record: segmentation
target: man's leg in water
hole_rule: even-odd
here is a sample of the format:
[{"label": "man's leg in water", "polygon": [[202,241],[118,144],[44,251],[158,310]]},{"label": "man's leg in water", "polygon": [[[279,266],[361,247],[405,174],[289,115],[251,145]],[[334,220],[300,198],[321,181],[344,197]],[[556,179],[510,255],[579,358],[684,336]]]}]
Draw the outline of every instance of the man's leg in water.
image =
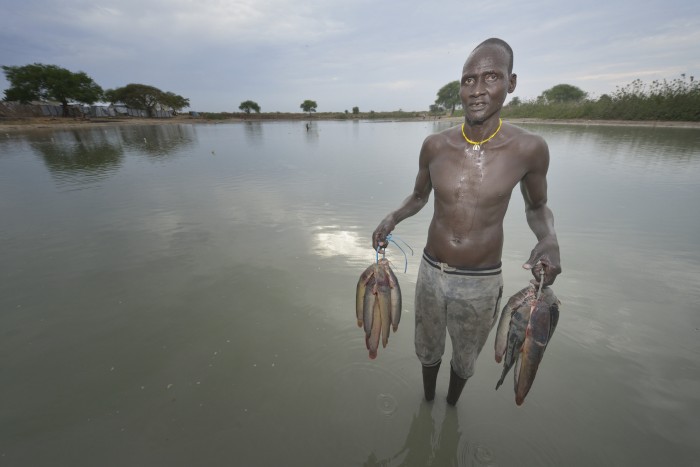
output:
[{"label": "man's leg in water", "polygon": [[431,266],[424,257],[419,267],[415,295],[415,351],[422,365],[423,384],[425,399],[429,401],[434,400],[437,377],[445,347],[446,331],[446,318],[444,297],[441,292],[440,271]]},{"label": "man's leg in water", "polygon": [[447,327],[451,340],[453,349],[451,363],[451,374],[447,400],[450,405],[455,405],[460,396],[467,379],[473,375],[476,361],[497,319],[503,287],[500,265],[486,270],[472,271],[473,275],[467,273],[450,277],[448,290],[447,319]]}]

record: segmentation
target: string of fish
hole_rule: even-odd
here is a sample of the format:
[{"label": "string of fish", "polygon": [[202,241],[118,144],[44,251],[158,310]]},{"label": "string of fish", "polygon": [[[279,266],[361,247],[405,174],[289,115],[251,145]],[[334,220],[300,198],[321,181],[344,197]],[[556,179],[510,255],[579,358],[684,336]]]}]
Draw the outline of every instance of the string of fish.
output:
[{"label": "string of fish", "polygon": [[[403,254],[405,259],[405,263],[404,272],[405,274],[407,272],[407,268],[408,262],[406,253],[397,242],[393,240],[395,238],[403,243],[410,251],[412,256],[414,255],[414,251],[408,243],[404,241],[399,237],[389,233],[386,237],[386,241],[392,243],[398,247]],[[383,247],[378,245],[376,251],[376,262],[379,263],[379,253],[382,248]],[[385,258],[386,255],[385,250],[382,253],[382,258]]]}]

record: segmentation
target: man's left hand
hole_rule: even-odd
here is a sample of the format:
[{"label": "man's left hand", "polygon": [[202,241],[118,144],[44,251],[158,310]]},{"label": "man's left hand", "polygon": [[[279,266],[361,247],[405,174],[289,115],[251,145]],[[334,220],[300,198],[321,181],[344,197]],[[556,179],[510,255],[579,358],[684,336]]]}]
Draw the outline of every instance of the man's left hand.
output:
[{"label": "man's left hand", "polygon": [[547,286],[552,285],[558,275],[562,272],[559,255],[559,247],[556,239],[542,239],[535,247],[532,251],[530,257],[527,262],[522,267],[531,271],[534,277],[531,281],[535,286],[539,287],[541,272],[544,271],[543,286]]}]

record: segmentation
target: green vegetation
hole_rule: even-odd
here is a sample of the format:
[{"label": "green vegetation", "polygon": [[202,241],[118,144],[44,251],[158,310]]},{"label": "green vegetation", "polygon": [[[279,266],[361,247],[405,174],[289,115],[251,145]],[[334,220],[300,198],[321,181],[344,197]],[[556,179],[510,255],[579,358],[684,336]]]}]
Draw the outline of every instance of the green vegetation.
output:
[{"label": "green vegetation", "polygon": [[141,84],[132,84],[122,87],[105,91],[84,72],[75,73],[55,65],[47,65],[36,63],[30,65],[20,66],[1,66],[10,85],[5,91],[5,101],[18,101],[22,103],[29,103],[35,100],[62,102],[64,117],[69,115],[68,106],[75,103],[92,104],[104,99],[112,103],[122,103],[132,108],[146,110],[151,117],[157,108],[178,111],[189,106],[189,99],[168,91],[163,91],[155,87]]},{"label": "green vegetation", "polygon": [[10,85],[4,92],[6,101],[18,101],[22,103],[28,103],[34,100],[51,100],[61,102],[64,116],[68,116],[68,104],[73,103],[92,104],[100,100],[103,93],[102,88],[98,85],[84,72],[75,73],[55,65],[46,65],[38,63],[22,66],[1,66]]},{"label": "green vegetation", "polygon": [[174,111],[178,111],[189,106],[189,100],[183,97],[170,92],[165,92],[152,86],[132,83],[120,88],[111,89],[104,92],[104,98],[111,103],[123,103],[130,107],[147,111],[149,116],[152,116],[157,107],[172,109]]},{"label": "green vegetation", "polygon": [[559,84],[543,92],[537,99],[543,100],[549,103],[581,102],[587,95],[587,93],[575,86],[567,84]]},{"label": "green vegetation", "polygon": [[627,85],[620,88],[610,95],[604,94],[597,99],[560,100],[546,97],[548,92],[563,85],[558,85],[545,92],[536,100],[523,102],[515,98],[503,109],[502,115],[506,118],[576,119],[651,121],[700,121],[700,84],[693,77],[682,74],[680,78],[669,80],[653,81],[649,86],[638,79]]},{"label": "green vegetation", "polygon": [[[356,114],[347,111],[337,112],[325,112],[317,113],[316,118],[324,120],[360,120],[364,119],[375,120],[423,119],[428,115],[424,112],[411,112],[400,110],[396,111],[378,112],[373,111],[365,112],[359,112],[359,108]],[[257,114],[253,114],[225,112],[201,112],[200,117],[206,120],[210,120],[214,121],[244,119],[249,120],[253,119],[260,120],[306,120],[309,114],[301,113],[271,112]]]},{"label": "green vegetation", "polygon": [[[559,84],[545,91],[534,100],[523,101],[515,95],[503,109],[502,115],[506,118],[573,119],[652,121],[700,121],[700,84],[693,77],[682,74],[679,79],[657,81],[647,84],[638,79],[610,94],[604,94],[595,100],[578,87],[567,84]],[[25,104],[34,101],[57,101],[62,104],[64,116],[68,116],[70,104],[92,104],[103,100],[113,103],[121,103],[133,108],[147,111],[150,117],[158,109],[178,111],[191,105],[188,98],[144,84],[129,84],[123,87],[105,91],[84,72],[72,72],[58,66],[35,63],[23,66],[0,66],[11,86],[4,91],[6,101],[18,101]],[[390,112],[360,112],[359,107],[352,107],[352,111],[318,113],[318,118],[335,119],[394,119],[439,118],[447,113],[454,118],[462,116],[459,81],[451,81],[439,89],[435,103],[429,106],[429,112],[405,112],[401,110]],[[253,118],[251,111],[255,112],[257,119],[303,119],[303,114],[277,112],[262,114],[260,107],[255,101],[245,100],[239,106],[240,113],[201,113],[202,118],[216,120],[243,118]],[[317,101],[306,99],[299,106],[309,116],[318,109]]]},{"label": "green vegetation", "polygon": [[312,112],[316,112],[317,107],[317,103],[315,101],[307,99],[300,106],[300,107],[303,111],[309,113],[309,114]]},{"label": "green vegetation", "polygon": [[247,114],[250,114],[251,110],[252,110],[259,114],[261,110],[260,106],[254,101],[250,100],[242,101],[238,108]]},{"label": "green vegetation", "polygon": [[437,93],[437,97],[435,101],[435,107],[431,106],[431,112],[437,111],[441,107],[446,109],[450,109],[450,115],[453,115],[456,107],[461,106],[461,100],[459,95],[460,87],[460,82],[455,80],[443,86]]}]

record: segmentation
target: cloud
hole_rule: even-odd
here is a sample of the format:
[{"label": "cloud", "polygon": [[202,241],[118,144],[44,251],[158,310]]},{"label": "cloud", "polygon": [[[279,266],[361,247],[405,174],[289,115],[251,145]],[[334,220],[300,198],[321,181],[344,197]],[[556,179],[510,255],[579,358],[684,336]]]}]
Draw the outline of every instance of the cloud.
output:
[{"label": "cloud", "polygon": [[408,80],[397,80],[397,81],[378,83],[373,84],[373,86],[379,88],[394,91],[402,91],[412,89],[417,87],[420,83],[416,81]]},{"label": "cloud", "polygon": [[600,81],[615,82],[632,81],[636,79],[642,79],[648,77],[665,76],[682,73],[681,69],[676,67],[676,68],[670,69],[639,70],[615,73],[587,75],[578,77],[577,79],[583,81]]},{"label": "cloud", "polygon": [[141,38],[145,37],[168,40],[175,38],[209,42],[236,41],[261,43],[290,42],[300,42],[314,40],[343,31],[345,25],[327,14],[322,2],[310,1],[301,5],[285,0],[159,0],[139,1],[125,0],[116,4],[112,2],[105,3],[80,1],[65,2],[60,8],[65,13],[59,17],[62,22],[96,34]]},{"label": "cloud", "polygon": [[[261,103],[266,111],[295,111],[303,98],[314,98],[324,110],[339,110],[356,105],[377,110],[426,109],[441,86],[457,77],[471,48],[488,37],[501,37],[513,45],[519,82],[515,95],[528,99],[557,84],[570,83],[593,93],[611,92],[630,78],[672,78],[681,72],[697,76],[700,65],[700,12],[683,0],[668,0],[662,4],[593,0],[590,4],[561,4],[552,0],[535,0],[527,5],[512,1],[475,7],[453,0],[433,4],[418,0],[395,2],[312,0],[299,3],[288,0],[70,0],[62,1],[24,0],[8,7],[0,18],[0,64],[21,65],[34,62],[53,63],[75,71],[83,70],[104,87],[115,87],[138,81],[187,96],[196,110],[235,110],[241,101],[249,98]],[[5,86],[0,75],[0,90]]]}]

